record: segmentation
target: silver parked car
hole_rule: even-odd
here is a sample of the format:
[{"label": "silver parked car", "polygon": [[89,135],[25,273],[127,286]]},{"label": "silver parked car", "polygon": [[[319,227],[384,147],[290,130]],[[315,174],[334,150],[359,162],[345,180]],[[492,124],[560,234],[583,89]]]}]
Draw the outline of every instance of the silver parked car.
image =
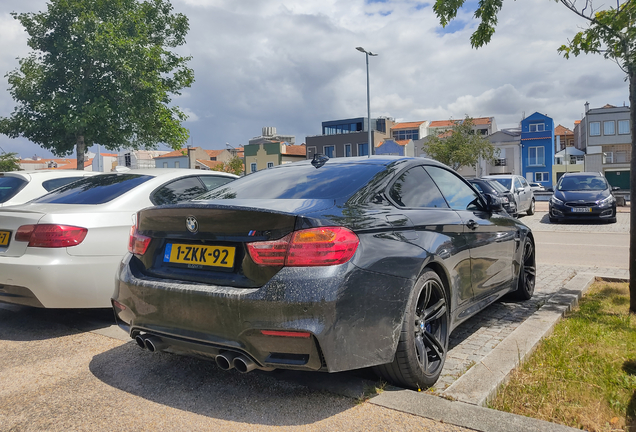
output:
[{"label": "silver parked car", "polygon": [[525,212],[529,215],[533,215],[535,211],[535,199],[533,191],[530,185],[524,177],[517,175],[491,175],[489,176],[483,176],[483,177],[491,180],[495,180],[501,184],[513,194],[517,205],[517,212],[520,213]]}]

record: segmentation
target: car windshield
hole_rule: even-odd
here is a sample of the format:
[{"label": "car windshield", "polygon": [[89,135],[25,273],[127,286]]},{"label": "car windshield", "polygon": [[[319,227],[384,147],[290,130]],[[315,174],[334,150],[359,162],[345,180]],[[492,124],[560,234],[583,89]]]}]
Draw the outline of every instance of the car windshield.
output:
[{"label": "car windshield", "polygon": [[505,189],[509,191],[511,188],[512,179],[508,178],[497,178],[495,179],[489,179],[499,183],[505,187]]},{"label": "car windshield", "polygon": [[200,196],[195,200],[234,199],[333,199],[351,196],[374,176],[387,168],[383,165],[369,164],[350,164],[342,163],[329,165],[328,163],[322,167],[316,168],[310,164],[285,165],[278,168],[263,170],[236,180]]},{"label": "car windshield", "polygon": [[0,176],[0,203],[6,202],[18,193],[27,183],[27,181],[23,179],[18,177],[6,176]]},{"label": "car windshield", "polygon": [[30,202],[37,203],[76,204],[102,204],[108,202],[129,191],[154,177],[151,176],[134,174],[105,174],[85,178],[62,187]]},{"label": "car windshield", "polygon": [[607,184],[604,178],[599,176],[569,176],[561,178],[558,187],[558,191],[568,191],[603,190],[607,189]]}]

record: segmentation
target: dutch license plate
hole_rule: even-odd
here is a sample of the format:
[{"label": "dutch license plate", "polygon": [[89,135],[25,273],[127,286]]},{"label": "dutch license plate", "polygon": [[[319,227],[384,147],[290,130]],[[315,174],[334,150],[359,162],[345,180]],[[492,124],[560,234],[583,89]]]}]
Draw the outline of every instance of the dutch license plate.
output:
[{"label": "dutch license plate", "polygon": [[11,233],[8,231],[0,231],[0,246],[4,246],[8,245]]},{"label": "dutch license plate", "polygon": [[235,251],[234,247],[211,246],[180,244],[172,244],[170,243],[166,245],[163,262],[185,264],[191,264],[201,266],[232,268],[234,265]]},{"label": "dutch license plate", "polygon": [[572,212],[583,213],[585,213],[592,212],[592,208],[578,207],[574,207],[576,208],[572,208]]}]

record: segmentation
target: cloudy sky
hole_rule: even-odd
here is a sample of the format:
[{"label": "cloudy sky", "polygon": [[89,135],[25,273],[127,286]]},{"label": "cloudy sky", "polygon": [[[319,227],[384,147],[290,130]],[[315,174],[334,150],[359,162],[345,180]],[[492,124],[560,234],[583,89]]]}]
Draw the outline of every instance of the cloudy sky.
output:
[{"label": "cloudy sky", "polygon": [[[305,137],[320,134],[322,121],[366,116],[366,76],[365,55],[355,50],[359,45],[379,55],[370,59],[371,116],[390,116],[398,121],[442,120],[452,118],[494,116],[499,129],[516,126],[523,117],[539,111],[572,130],[574,121],[581,118],[586,100],[594,108],[607,104],[622,105],[628,103],[628,85],[616,64],[599,56],[588,55],[565,60],[556,50],[585,25],[584,21],[553,0],[506,1],[499,17],[499,24],[491,44],[477,50],[471,48],[469,38],[476,25],[474,7],[467,6],[448,29],[441,29],[430,3],[412,0],[173,0],[174,9],[189,17],[191,30],[180,52],[193,57],[189,65],[194,69],[196,82],[173,101],[190,116],[185,125],[191,132],[191,144],[208,149],[218,149],[245,144],[265,126],[275,126],[278,133],[295,135],[297,144],[305,142]],[[1,0],[0,12],[0,77],[19,66],[16,58],[27,56],[26,34],[9,13],[46,10],[46,0]],[[16,152],[23,157],[38,156],[51,157],[51,153],[23,139],[13,139],[0,135],[0,151]],[[0,78],[0,116],[9,116],[15,105],[9,93],[6,78]]]}]

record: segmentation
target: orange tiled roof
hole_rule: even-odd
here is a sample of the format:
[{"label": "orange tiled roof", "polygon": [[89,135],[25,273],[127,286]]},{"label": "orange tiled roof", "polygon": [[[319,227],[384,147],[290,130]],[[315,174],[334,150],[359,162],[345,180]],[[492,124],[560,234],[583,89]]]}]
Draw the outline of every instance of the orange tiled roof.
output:
[{"label": "orange tiled roof", "polygon": [[403,146],[407,145],[411,140],[395,140],[395,141],[398,145]]},{"label": "orange tiled roof", "polygon": [[284,154],[291,155],[306,155],[306,146],[304,145],[288,145],[290,146],[285,146]]},{"label": "orange tiled roof", "polygon": [[[77,160],[75,159],[71,159],[70,162],[64,165],[60,165],[58,164],[57,168],[53,169],[62,170],[77,169]],[[92,165],[92,163],[93,159],[89,159],[84,161],[84,165],[85,169],[88,166]]]},{"label": "orange tiled roof", "polygon": [[431,121],[431,124],[430,122],[429,127],[446,127],[453,126],[455,125],[457,121],[445,120],[443,121]]},{"label": "orange tiled roof", "polygon": [[225,150],[222,149],[220,150],[204,150],[212,159],[212,157],[216,157]]},{"label": "orange tiled roof", "polygon": [[204,161],[206,160],[198,160],[196,161],[202,165],[206,166],[209,168],[215,168],[219,166],[219,165],[223,165],[223,162],[219,161],[214,161],[210,160]]},{"label": "orange tiled roof", "polygon": [[182,149],[169,152],[160,156],[155,157],[155,159],[161,158],[174,157],[178,157],[187,156],[187,148],[182,148]]},{"label": "orange tiled roof", "polygon": [[391,128],[392,130],[401,129],[413,129],[418,128],[422,124],[426,122],[424,121],[419,121],[417,122],[405,122],[396,124]]},{"label": "orange tiled roof", "polygon": [[[459,122],[461,122],[465,119],[459,120],[454,120],[432,121],[428,127],[448,127],[453,126]],[[491,117],[481,117],[479,118],[473,118],[472,120],[474,125],[485,125],[493,123]]]},{"label": "orange tiled roof", "polygon": [[558,136],[565,135],[573,135],[573,131],[561,125],[558,125],[555,129],[555,135],[560,135]]}]

